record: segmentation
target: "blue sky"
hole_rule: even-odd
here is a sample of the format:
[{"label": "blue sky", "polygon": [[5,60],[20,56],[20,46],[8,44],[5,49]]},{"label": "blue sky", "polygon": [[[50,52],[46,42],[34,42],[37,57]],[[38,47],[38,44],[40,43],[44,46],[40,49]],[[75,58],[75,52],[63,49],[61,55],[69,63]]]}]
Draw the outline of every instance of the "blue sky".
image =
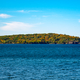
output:
[{"label": "blue sky", "polygon": [[80,0],[51,0],[4,0],[0,1],[0,35],[5,35],[20,34],[24,34],[41,33],[52,33],[65,34],[73,36],[79,36],[80,38]]}]

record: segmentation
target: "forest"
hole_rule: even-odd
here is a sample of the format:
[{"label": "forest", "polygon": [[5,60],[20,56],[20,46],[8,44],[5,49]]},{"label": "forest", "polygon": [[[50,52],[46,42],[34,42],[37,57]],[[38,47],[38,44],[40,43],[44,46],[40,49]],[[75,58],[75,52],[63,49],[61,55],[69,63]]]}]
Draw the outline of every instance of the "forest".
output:
[{"label": "forest", "polygon": [[63,34],[49,33],[46,34],[46,33],[42,34],[26,34],[12,35],[0,36],[0,44],[80,44],[80,38],[79,37],[71,36]]}]

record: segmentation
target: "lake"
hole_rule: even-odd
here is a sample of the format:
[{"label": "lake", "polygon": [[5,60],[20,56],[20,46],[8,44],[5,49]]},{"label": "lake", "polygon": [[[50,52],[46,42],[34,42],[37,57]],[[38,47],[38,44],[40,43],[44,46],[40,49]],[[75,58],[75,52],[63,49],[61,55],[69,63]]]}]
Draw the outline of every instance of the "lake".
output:
[{"label": "lake", "polygon": [[0,80],[80,80],[80,44],[0,44]]}]

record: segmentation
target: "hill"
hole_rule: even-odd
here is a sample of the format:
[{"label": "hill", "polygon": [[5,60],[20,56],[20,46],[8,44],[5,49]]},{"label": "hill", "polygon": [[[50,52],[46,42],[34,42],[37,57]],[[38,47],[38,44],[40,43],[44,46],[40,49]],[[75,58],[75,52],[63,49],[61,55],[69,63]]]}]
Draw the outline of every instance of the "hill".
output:
[{"label": "hill", "polygon": [[71,36],[67,35],[59,34],[51,33],[47,33],[49,34],[24,34],[16,35],[12,35],[0,36],[0,44],[80,44],[80,38],[78,37]]}]

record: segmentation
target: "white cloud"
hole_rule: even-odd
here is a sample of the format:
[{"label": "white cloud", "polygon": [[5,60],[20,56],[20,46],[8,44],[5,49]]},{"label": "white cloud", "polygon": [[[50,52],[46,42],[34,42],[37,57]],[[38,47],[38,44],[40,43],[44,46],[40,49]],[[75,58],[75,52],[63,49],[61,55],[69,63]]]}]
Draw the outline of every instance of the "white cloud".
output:
[{"label": "white cloud", "polygon": [[3,18],[8,18],[13,16],[10,15],[4,14],[0,14],[0,17]]},{"label": "white cloud", "polygon": [[40,12],[37,10],[19,10],[16,12],[23,12],[27,13],[32,12]]},{"label": "white cloud", "polygon": [[22,32],[27,30],[31,27],[33,27],[33,25],[27,23],[19,22],[13,22],[9,23],[5,23],[6,25],[0,28],[1,30],[8,31],[15,31]]},{"label": "white cloud", "polygon": [[[20,34],[32,34],[30,33],[34,34],[32,33],[38,33],[38,27],[42,27],[40,25],[44,24],[42,23],[41,22],[32,24],[21,22],[10,22],[8,23],[3,23],[4,26],[0,27],[0,35],[7,35]],[[40,31],[39,30],[39,32],[40,32]]]}]

